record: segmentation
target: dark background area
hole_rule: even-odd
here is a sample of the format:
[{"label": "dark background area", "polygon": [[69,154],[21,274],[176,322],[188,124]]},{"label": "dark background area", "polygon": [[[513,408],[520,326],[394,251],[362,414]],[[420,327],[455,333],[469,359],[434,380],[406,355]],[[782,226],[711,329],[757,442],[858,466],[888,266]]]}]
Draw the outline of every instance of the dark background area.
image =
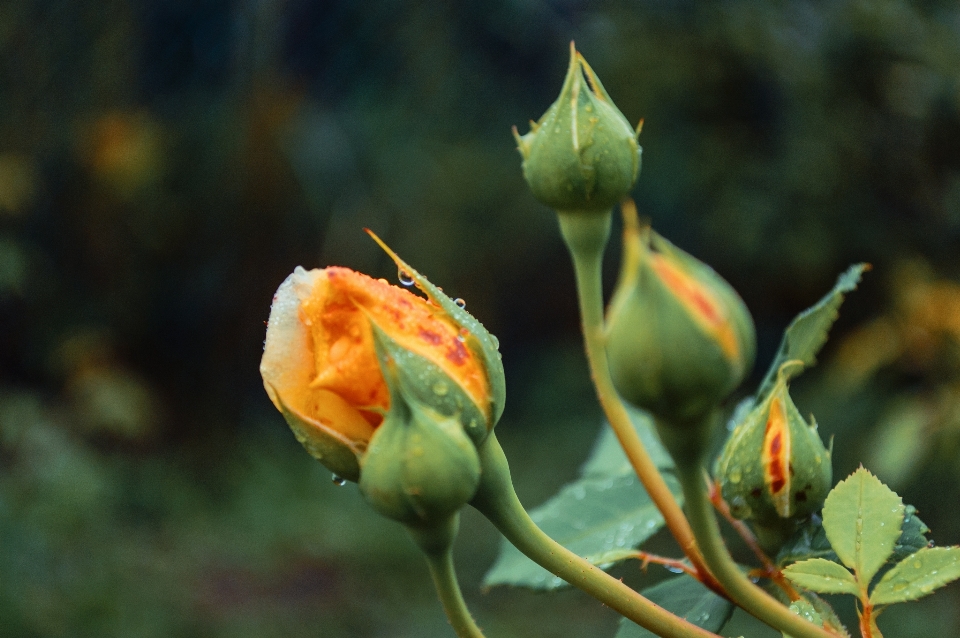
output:
[{"label": "dark background area", "polygon": [[[0,637],[118,636],[355,636],[451,636],[421,560],[399,526],[377,519],[350,486],[340,488],[303,452],[267,399],[257,370],[271,294],[294,266],[343,265],[395,281],[395,268],[361,230],[370,226],[413,265],[467,306],[500,340],[508,378],[509,406],[498,428],[525,504],[537,505],[577,472],[601,424],[581,354],[572,271],[552,215],[528,195],[509,128],[539,117],[557,96],[573,38],[630,121],[643,119],[644,166],[633,196],[660,233],[713,266],[741,292],[758,325],[756,385],[792,316],[818,299],[850,263],[869,260],[875,268],[848,302],[820,365],[796,383],[795,399],[834,441],[837,479],[863,462],[919,509],[939,544],[960,544],[960,120],[960,9],[955,2],[883,0],[758,2],[513,0],[471,3],[323,0],[9,1],[0,4]],[[576,591],[550,595],[478,588],[499,542],[491,526],[468,512],[457,551],[467,599],[489,636],[613,636],[617,616]],[[960,631],[960,595],[953,586],[929,599],[891,609],[879,622],[889,636],[950,636]],[[608,286],[618,267],[615,241],[608,256]],[[618,574],[637,579],[635,564]]]}]

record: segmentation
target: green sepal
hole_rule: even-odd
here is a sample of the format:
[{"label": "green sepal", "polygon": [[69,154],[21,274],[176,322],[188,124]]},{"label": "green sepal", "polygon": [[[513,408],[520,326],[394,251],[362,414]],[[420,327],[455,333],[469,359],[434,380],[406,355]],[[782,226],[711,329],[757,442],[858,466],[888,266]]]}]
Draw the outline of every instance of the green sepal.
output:
[{"label": "green sepal", "polygon": [[[398,268],[409,276],[430,301],[439,306],[460,329],[465,344],[473,354],[481,359],[487,374],[490,391],[490,407],[491,419],[487,431],[492,430],[502,415],[505,406],[506,386],[504,371],[497,338],[486,330],[483,324],[403,260],[374,233],[366,228],[368,233],[396,264]],[[481,437],[476,443],[483,443]]]},{"label": "green sepal", "polygon": [[544,204],[559,211],[607,212],[629,193],[640,171],[641,150],[637,142],[638,133],[617,108],[593,71],[571,43],[570,61],[560,95],[525,136],[514,133],[523,162],[523,173],[534,197]]},{"label": "green sepal", "polygon": [[337,432],[324,427],[321,423],[299,413],[285,404],[280,394],[271,386],[284,418],[297,440],[306,450],[312,456],[338,477],[355,482],[359,480],[360,470],[358,456],[365,451],[364,447],[347,439]]},{"label": "green sepal", "polygon": [[383,372],[392,396],[399,392],[407,403],[428,408],[442,416],[456,419],[477,446],[481,444],[489,432],[485,415],[466,391],[438,366],[426,358],[399,345],[370,317],[374,341],[381,359],[385,356],[391,360],[391,375]]}]

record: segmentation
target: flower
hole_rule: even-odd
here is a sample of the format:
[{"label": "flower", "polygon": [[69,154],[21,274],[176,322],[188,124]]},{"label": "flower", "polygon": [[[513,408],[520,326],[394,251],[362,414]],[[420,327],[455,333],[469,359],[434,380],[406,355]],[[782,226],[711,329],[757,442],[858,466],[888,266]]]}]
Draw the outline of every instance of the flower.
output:
[{"label": "flower", "polygon": [[614,385],[625,399],[673,425],[697,423],[740,383],[751,368],[755,352],[755,332],[749,312],[733,288],[709,267],[671,244],[648,227],[640,227],[631,202],[624,205],[624,259],[620,277],[607,314],[607,352]]},{"label": "flower", "polygon": [[395,359],[403,359],[403,365],[419,366],[416,377],[428,380],[429,387],[416,389],[417,396],[439,414],[460,418],[469,435],[481,436],[491,429],[502,408],[502,398],[496,401],[488,370],[503,370],[489,363],[487,352],[478,343],[482,338],[466,328],[444,306],[403,289],[346,268],[336,267],[308,271],[299,267],[280,286],[273,300],[260,370],[267,393],[306,449],[339,477],[358,481],[364,456],[371,439],[391,407],[391,392],[384,378],[374,336],[374,328],[389,336]]},{"label": "flower", "polygon": [[639,128],[635,131],[614,103],[587,62],[571,42],[569,67],[560,95],[526,135],[520,136],[514,126],[513,132],[523,160],[523,172],[534,196],[541,202],[559,211],[592,211],[606,213],[621,199],[628,194],[639,174],[641,150],[637,143]]}]

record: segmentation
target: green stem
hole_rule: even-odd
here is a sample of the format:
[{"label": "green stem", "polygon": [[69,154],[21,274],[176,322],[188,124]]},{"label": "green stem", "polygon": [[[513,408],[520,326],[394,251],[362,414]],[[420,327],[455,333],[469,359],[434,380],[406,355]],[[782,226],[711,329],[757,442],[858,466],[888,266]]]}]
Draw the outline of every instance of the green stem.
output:
[{"label": "green stem", "polygon": [[610,234],[611,213],[558,212],[561,232],[573,258],[586,352],[590,370],[600,403],[613,430],[639,479],[664,518],[666,525],[682,550],[696,569],[699,579],[707,586],[723,595],[723,590],[709,572],[698,549],[695,536],[683,512],[645,448],[634,427],[628,413],[613,384],[609,371],[605,347],[602,282],[602,257]]},{"label": "green stem", "polygon": [[668,638],[718,638],[714,634],[668,612],[587,561],[568,550],[550,538],[532,521],[520,502],[513,487],[508,464],[496,436],[492,432],[480,449],[482,473],[480,487],[471,504],[494,524],[508,540],[523,553],[549,571],[582,590],[649,631]]},{"label": "green stem", "polygon": [[423,552],[440,601],[451,625],[459,638],[485,638],[472,617],[464,601],[455,572],[452,553],[452,545],[458,529],[459,517],[458,513],[437,527],[421,528],[408,526],[408,530],[414,540]]},{"label": "green stem", "polygon": [[705,479],[701,463],[697,462],[678,463],[678,473],[682,485],[690,521],[707,565],[726,590],[733,602],[763,622],[795,638],[836,638],[835,635],[795,614],[748,578],[735,563],[726,548],[706,490]]}]

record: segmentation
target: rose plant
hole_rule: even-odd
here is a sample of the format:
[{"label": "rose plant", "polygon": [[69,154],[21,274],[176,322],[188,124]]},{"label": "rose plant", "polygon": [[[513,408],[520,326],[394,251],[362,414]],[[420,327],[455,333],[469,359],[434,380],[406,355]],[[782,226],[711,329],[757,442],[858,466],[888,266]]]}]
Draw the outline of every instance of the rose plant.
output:
[{"label": "rose plant", "polygon": [[[829,293],[789,325],[760,388],[732,411],[725,403],[755,363],[756,339],[750,313],[734,289],[713,270],[640,223],[629,195],[640,169],[639,126],[631,127],[582,56],[571,46],[571,59],[559,98],[525,136],[515,133],[524,175],[536,199],[557,210],[560,230],[573,258],[587,358],[597,395],[610,424],[576,481],[529,515],[518,501],[494,428],[504,409],[505,381],[497,341],[477,320],[373,236],[397,264],[404,284],[415,284],[424,296],[342,267],[295,271],[278,288],[270,313],[261,370],[266,392],[306,450],[335,474],[335,481],[354,481],[374,510],[404,525],[426,557],[441,602],[457,636],[483,636],[465,606],[454,571],[451,551],[462,507],[469,504],[491,520],[507,541],[485,584],[551,589],[569,584],[581,589],[624,616],[617,638],[658,635],[681,638],[716,636],[736,606],[793,638],[825,638],[851,635],[821,593],[854,595],[862,638],[882,638],[877,618],[888,605],[917,599],[960,577],[960,547],[933,547],[916,512],[864,468],[832,487],[831,450],[822,442],[815,423],[804,419],[789,392],[789,381],[814,363],[846,294],[855,289],[867,265],[852,266]],[[620,201],[624,220],[623,265],[609,308],[604,312],[600,263],[610,234],[612,207]],[[603,570],[629,558],[660,564],[681,573],[639,593]],[[719,531],[718,513],[754,552],[758,566],[747,572],[733,560]],[[675,538],[681,557],[656,556],[639,546],[663,525]],[[728,438],[717,458],[713,458],[721,423],[730,423]]]}]

